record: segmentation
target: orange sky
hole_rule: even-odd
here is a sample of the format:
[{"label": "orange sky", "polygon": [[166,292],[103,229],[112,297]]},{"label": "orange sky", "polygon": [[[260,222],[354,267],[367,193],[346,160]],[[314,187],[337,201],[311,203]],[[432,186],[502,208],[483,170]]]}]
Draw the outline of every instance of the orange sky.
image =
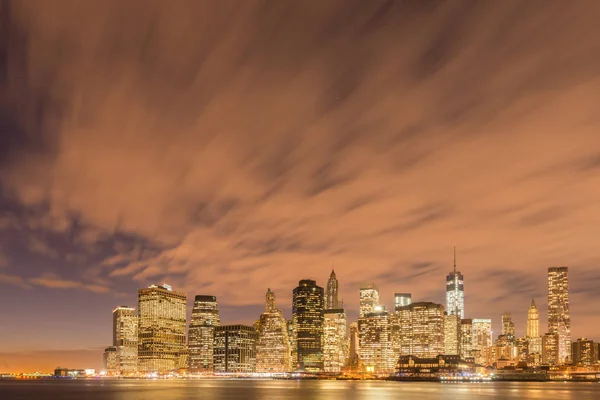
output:
[{"label": "orange sky", "polygon": [[390,2],[338,1],[291,3],[230,2],[63,1],[53,2],[10,2],[0,46],[7,55],[0,82],[0,290],[0,313],[13,323],[0,325],[0,371],[68,366],[101,366],[100,349],[110,344],[110,313],[117,304],[136,305],[136,288],[163,281],[189,294],[217,295],[225,322],[251,322],[259,316],[267,286],[277,292],[279,305],[289,314],[292,290],[300,278],[314,278],[323,286],[334,258],[345,306],[355,316],[360,283],[375,282],[389,307],[395,292],[412,292],[415,300],[444,301],[444,276],[452,267],[452,246],[458,246],[458,266],[465,276],[466,317],[500,319],[501,312],[512,311],[519,334],[524,332],[527,307],[534,296],[546,325],[546,267],[560,265],[570,266],[573,337],[600,339],[598,306],[600,210],[600,61],[597,34],[600,6],[595,2]]}]

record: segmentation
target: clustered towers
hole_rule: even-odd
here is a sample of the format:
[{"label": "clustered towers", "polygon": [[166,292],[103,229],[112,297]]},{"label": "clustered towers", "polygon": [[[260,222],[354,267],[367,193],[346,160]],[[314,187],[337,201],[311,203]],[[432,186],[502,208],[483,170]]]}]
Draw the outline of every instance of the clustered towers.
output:
[{"label": "clustered towers", "polygon": [[540,336],[540,314],[534,300],[529,305],[525,338],[517,338],[511,314],[507,312],[502,315],[502,333],[493,341],[491,319],[464,319],[464,276],[457,270],[455,249],[453,269],[446,277],[446,305],[423,301],[413,302],[411,293],[394,293],[394,310],[388,310],[380,301],[379,289],[373,284],[362,285],[359,292],[359,318],[349,325],[343,303],[339,298],[339,284],[335,271],[331,271],[325,290],[312,279],[302,279],[292,293],[292,318],[288,322],[277,305],[275,293],[268,288],[265,295],[265,310],[254,325],[221,325],[217,297],[210,295],[195,295],[186,341],[186,295],[173,291],[169,285],[153,285],[138,291],[138,313],[133,307],[119,306],[113,312],[113,345],[105,349],[104,357],[107,372],[124,375],[138,373],[162,373],[186,368],[189,373],[255,373],[279,374],[292,371],[338,373],[345,370],[376,374],[392,374],[397,364],[413,358],[430,359],[443,355],[471,361],[484,366],[500,367],[525,362],[531,365],[561,365],[572,360],[585,366],[598,357],[597,345],[585,338],[571,344],[568,292],[568,267],[553,267],[548,269],[548,333]]}]

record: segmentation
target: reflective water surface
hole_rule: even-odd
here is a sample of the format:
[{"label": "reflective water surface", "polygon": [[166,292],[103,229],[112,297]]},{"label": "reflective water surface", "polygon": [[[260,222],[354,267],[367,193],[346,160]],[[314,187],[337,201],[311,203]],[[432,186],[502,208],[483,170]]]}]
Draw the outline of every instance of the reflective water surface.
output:
[{"label": "reflective water surface", "polygon": [[229,380],[169,381],[95,381],[79,380],[77,381],[0,381],[0,399],[5,400],[25,399],[72,400],[150,400],[160,399],[179,400],[202,399],[336,399],[344,400],[381,399],[450,399],[454,400],[467,399],[550,399],[554,400],[571,399],[575,400],[600,399],[600,383],[515,383],[501,382],[448,384],[412,382],[358,381],[313,381]]}]

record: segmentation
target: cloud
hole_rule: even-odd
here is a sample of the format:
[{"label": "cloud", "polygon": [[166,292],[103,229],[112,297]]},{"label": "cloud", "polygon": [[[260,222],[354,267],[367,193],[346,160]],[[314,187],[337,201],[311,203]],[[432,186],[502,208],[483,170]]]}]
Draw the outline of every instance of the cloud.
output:
[{"label": "cloud", "polygon": [[[57,4],[11,2],[11,40],[4,44],[8,55],[0,121],[8,134],[0,146],[0,176],[6,195],[25,209],[41,209],[24,220],[28,229],[53,232],[70,240],[80,254],[93,254],[97,263],[81,258],[63,274],[48,277],[40,266],[31,271],[31,284],[58,289],[85,289],[99,292],[126,279],[138,286],[166,280],[191,296],[200,290],[217,295],[231,314],[262,303],[265,287],[276,289],[282,306],[290,305],[291,291],[299,279],[311,276],[324,284],[333,257],[347,308],[357,309],[359,281],[376,281],[389,305],[394,292],[413,291],[413,297],[443,302],[444,276],[452,267],[452,246],[458,245],[460,270],[465,274],[468,316],[498,318],[505,309],[523,317],[532,296],[544,294],[546,267],[566,263],[579,273],[599,276],[590,255],[596,254],[600,176],[597,172],[600,82],[596,35],[599,6],[553,2],[540,7],[520,2],[470,3],[428,2],[353,2],[348,0],[320,5],[273,4],[266,8],[258,2],[203,4],[195,2],[160,3],[107,1],[95,4],[68,1]],[[574,320],[585,321],[586,305],[573,304]],[[104,241],[140,243],[108,249]],[[585,333],[589,328],[577,321],[573,331]]]}]

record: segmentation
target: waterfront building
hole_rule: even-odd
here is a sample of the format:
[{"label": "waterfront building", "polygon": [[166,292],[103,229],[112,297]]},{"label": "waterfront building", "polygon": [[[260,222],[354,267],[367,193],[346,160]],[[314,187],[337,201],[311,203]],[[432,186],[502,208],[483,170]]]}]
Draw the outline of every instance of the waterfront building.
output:
[{"label": "waterfront building", "polygon": [[388,312],[379,307],[373,313],[369,313],[359,318],[358,323],[359,347],[359,358],[366,372],[378,374],[389,373],[393,370],[395,361],[392,356],[392,350],[390,344],[389,319]]},{"label": "waterfront building", "polygon": [[140,289],[138,293],[138,371],[143,372],[152,372],[165,373],[185,367],[186,341],[186,294],[174,292],[169,285],[153,285],[148,288]]},{"label": "waterfront building", "polygon": [[529,305],[528,313],[526,334],[526,338],[528,342],[529,364],[538,365],[541,360],[542,346],[542,341],[539,329],[539,311],[533,298],[530,307]]},{"label": "waterfront building", "polygon": [[117,372],[120,374],[131,374],[137,372],[138,346],[138,316],[134,308],[126,306],[118,306],[113,312],[113,345],[116,349],[117,365]]},{"label": "waterfront building", "polygon": [[346,316],[344,308],[338,309],[328,309],[324,311],[323,347],[323,363],[325,372],[340,372],[346,363],[348,357],[347,334]]},{"label": "waterfront building", "polygon": [[324,306],[324,292],[323,288],[318,286],[314,280],[307,279],[299,281],[299,286],[293,290],[293,302],[292,307],[294,339],[297,356],[295,362],[298,368],[303,369],[309,372],[318,372],[323,370],[323,354],[322,343],[324,316],[323,312]]},{"label": "waterfront building", "polygon": [[227,325],[214,327],[214,341],[213,364],[215,373],[236,373],[241,374],[256,372],[256,347],[258,335],[254,327],[243,325]]},{"label": "waterfront building", "polygon": [[211,295],[195,295],[188,333],[189,363],[189,371],[194,373],[198,372],[207,373],[213,372],[214,346],[214,340],[215,328],[220,326],[220,321],[218,305],[216,297]]},{"label": "waterfront building", "polygon": [[472,342],[472,353],[476,364],[484,365],[486,362],[486,358],[484,352],[486,348],[492,346],[492,323],[491,319],[472,319],[472,326],[473,337]]},{"label": "waterfront building", "polygon": [[359,313],[359,317],[362,317],[368,314],[375,312],[377,307],[379,306],[379,292],[376,286],[372,284],[364,286],[360,288],[360,296]]},{"label": "waterfront building", "polygon": [[411,293],[395,293],[394,296],[394,309],[395,309],[409,305],[412,303],[412,297]]},{"label": "waterfront building", "polygon": [[589,367],[598,363],[598,355],[597,350],[598,348],[597,344],[593,341],[586,338],[581,338],[576,341],[572,343],[572,355],[573,365],[578,366],[582,366]]},{"label": "waterfront building", "polygon": [[569,363],[571,353],[571,334],[569,302],[568,267],[552,267],[548,268],[548,332],[557,335],[558,354],[557,355],[559,364]]},{"label": "waterfront building", "polygon": [[401,376],[407,376],[426,378],[437,378],[441,376],[469,374],[473,373],[473,365],[465,362],[457,355],[440,355],[433,357],[420,357],[408,355],[399,356],[396,366],[396,372]]},{"label": "waterfront building", "polygon": [[454,314],[446,314],[444,317],[444,355],[461,355],[461,339],[460,335],[461,331],[461,322],[460,315]]},{"label": "waterfront building", "polygon": [[473,350],[473,319],[462,319],[460,326],[461,331],[460,334],[460,350],[461,358],[465,360],[470,359],[474,359]]},{"label": "waterfront building", "polygon": [[103,367],[105,372],[110,375],[117,374],[119,371],[119,366],[118,351],[116,346],[110,346],[105,349],[103,355]]},{"label": "waterfront building", "polygon": [[286,321],[281,310],[277,309],[275,295],[269,288],[266,294],[265,311],[260,317],[258,325],[258,336],[256,350],[256,372],[267,373],[277,373],[286,372],[291,370],[291,352]]},{"label": "waterfront building", "polygon": [[422,357],[434,357],[445,352],[444,318],[444,309],[443,305],[429,302],[416,302],[407,306],[401,307],[396,311],[397,317],[397,323],[399,328],[397,333],[400,343],[400,348],[399,353],[402,355],[412,355]]},{"label": "waterfront building", "polygon": [[460,319],[464,319],[465,315],[464,296],[464,278],[461,272],[457,271],[456,260],[456,248],[454,248],[454,262],[453,271],[448,274],[446,278],[446,309],[449,315],[456,314],[460,315]]},{"label": "waterfront building", "polygon": [[505,336],[510,336],[514,337],[515,335],[515,326],[512,320],[511,313],[509,312],[505,312],[502,316],[502,335]]},{"label": "waterfront building", "polygon": [[559,341],[558,334],[550,333],[546,333],[542,338],[542,364],[547,365],[553,366],[559,364],[558,341]]},{"label": "waterfront building", "polygon": [[338,292],[339,284],[334,270],[332,269],[327,285],[326,291],[325,304],[325,309],[337,309],[341,308],[339,304],[338,296]]}]

